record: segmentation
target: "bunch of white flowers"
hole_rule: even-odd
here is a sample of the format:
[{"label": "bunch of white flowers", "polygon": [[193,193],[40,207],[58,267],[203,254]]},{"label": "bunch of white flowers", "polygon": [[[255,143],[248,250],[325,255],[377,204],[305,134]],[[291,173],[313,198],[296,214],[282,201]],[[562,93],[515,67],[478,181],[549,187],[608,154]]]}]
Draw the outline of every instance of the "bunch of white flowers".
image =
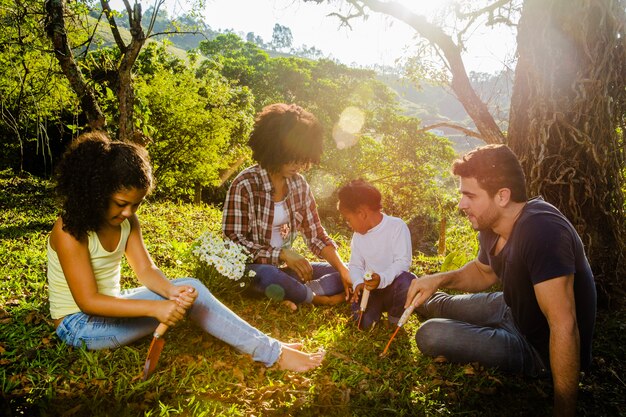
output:
[{"label": "bunch of white flowers", "polygon": [[246,248],[227,239],[223,239],[212,232],[205,232],[197,239],[196,244],[192,252],[200,261],[208,266],[212,266],[221,275],[232,280],[237,281],[241,279],[244,275],[246,263],[250,255]]}]

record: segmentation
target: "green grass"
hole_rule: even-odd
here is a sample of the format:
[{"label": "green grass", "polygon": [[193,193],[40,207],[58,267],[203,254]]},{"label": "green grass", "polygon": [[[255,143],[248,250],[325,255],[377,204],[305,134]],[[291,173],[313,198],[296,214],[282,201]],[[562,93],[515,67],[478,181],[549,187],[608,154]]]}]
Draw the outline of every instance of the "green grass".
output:
[{"label": "green grass", "polygon": [[[114,350],[92,352],[68,347],[57,340],[49,317],[47,300],[45,240],[55,217],[48,183],[31,178],[19,178],[0,172],[0,357],[0,416],[36,415],[45,416],[287,416],[543,416],[551,414],[551,381],[526,379],[471,365],[458,366],[434,361],[419,354],[412,336],[419,324],[414,316],[392,344],[388,357],[379,357],[392,332],[383,325],[366,332],[355,330],[346,304],[324,309],[304,306],[293,314],[272,301],[247,298],[223,285],[214,287],[220,299],[253,325],[284,341],[303,341],[307,349],[327,348],[327,358],[321,368],[303,375],[268,369],[186,323],[169,331],[157,371],[147,382],[140,381],[149,339]],[[205,229],[219,230],[220,212],[214,208],[148,201],[140,210],[145,240],[157,264],[171,277],[193,276],[197,271],[188,247]],[[579,416],[617,416],[626,414],[626,313],[600,311],[594,349],[594,368],[580,383]],[[415,271],[431,271],[441,266],[442,259],[418,257]],[[337,235],[343,256],[347,255],[348,237]],[[124,287],[133,285],[131,270],[124,266]]]}]

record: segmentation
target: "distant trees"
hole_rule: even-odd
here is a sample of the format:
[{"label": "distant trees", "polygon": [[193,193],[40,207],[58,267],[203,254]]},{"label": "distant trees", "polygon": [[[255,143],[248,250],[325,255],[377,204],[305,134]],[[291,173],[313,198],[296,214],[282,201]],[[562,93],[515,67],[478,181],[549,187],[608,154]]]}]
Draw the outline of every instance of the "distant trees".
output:
[{"label": "distant trees", "polygon": [[292,47],[293,37],[290,28],[276,23],[274,26],[272,36],[272,47],[277,50],[286,50]]},{"label": "distant trees", "polygon": [[[120,14],[112,9],[109,0],[101,0],[101,16],[105,17],[119,54],[115,56],[116,62],[109,74],[110,86],[118,101],[116,134],[122,140],[144,143],[148,140],[134,125],[134,92],[131,72],[141,49],[146,41],[152,36],[158,35],[153,30],[160,7],[164,4],[163,0],[156,1],[150,14],[148,22],[143,22],[142,2],[136,1],[132,6],[128,0],[123,0],[130,34],[130,41],[125,40],[116,21]],[[64,0],[45,0],[46,19],[45,24],[46,32],[53,46],[53,50],[63,72],[81,103],[81,107],[91,129],[105,129],[106,119],[100,107],[95,86],[84,75],[74,53],[74,46],[70,41],[68,34],[74,23],[68,24],[66,19],[81,20],[87,29],[82,35],[81,40],[88,49],[91,44],[99,22],[93,22],[89,15],[90,10],[81,3],[68,3]]]}]

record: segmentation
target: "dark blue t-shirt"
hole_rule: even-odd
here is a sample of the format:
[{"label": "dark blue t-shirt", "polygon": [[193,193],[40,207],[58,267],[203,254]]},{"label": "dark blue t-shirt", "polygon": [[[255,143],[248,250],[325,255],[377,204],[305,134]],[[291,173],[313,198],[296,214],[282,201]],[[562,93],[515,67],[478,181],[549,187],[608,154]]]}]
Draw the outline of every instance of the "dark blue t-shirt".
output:
[{"label": "dark blue t-shirt", "polygon": [[490,265],[502,282],[504,298],[512,313],[518,327],[527,340],[537,349],[545,363],[549,365],[549,342],[550,330],[546,319],[539,307],[534,291],[534,285],[550,279],[574,273],[574,292],[578,327],[580,336],[580,347],[581,369],[587,368],[591,361],[591,348],[596,312],[596,290],[593,275],[584,251],[582,242],[574,227],[556,208],[538,197],[527,202],[514,226],[508,241],[498,255],[493,254],[494,248],[499,236],[490,230],[480,232],[479,237],[480,248],[478,260],[484,264]]}]

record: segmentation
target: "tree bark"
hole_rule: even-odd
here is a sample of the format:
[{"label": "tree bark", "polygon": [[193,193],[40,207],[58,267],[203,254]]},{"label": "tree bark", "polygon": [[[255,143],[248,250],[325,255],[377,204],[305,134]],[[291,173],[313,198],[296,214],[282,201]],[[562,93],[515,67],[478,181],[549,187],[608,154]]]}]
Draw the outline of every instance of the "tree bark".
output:
[{"label": "tree bark", "polygon": [[93,90],[89,85],[83,76],[74,58],[67,36],[64,16],[65,4],[64,0],[46,0],[45,4],[46,16],[46,32],[53,45],[54,53],[58,60],[64,74],[67,78],[73,90],[77,95],[86,118],[91,129],[98,130],[103,130],[106,123],[105,117],[99,106]]},{"label": "tree bark", "polygon": [[131,40],[128,46],[122,51],[123,55],[118,68],[118,79],[117,92],[119,104],[119,125],[118,138],[121,140],[135,142],[145,145],[144,137],[135,131],[134,126],[134,89],[132,83],[132,68],[146,40],[146,36],[141,25],[142,15],[141,4],[135,3],[131,13],[129,13],[129,17]]},{"label": "tree bark", "polygon": [[518,56],[510,113],[508,144],[519,157],[527,177],[527,187],[531,195],[540,195],[560,209],[576,227],[586,247],[599,288],[602,302],[608,303],[611,292],[623,287],[626,270],[624,263],[624,155],[623,138],[616,128],[622,127],[625,112],[626,60],[624,0],[525,0],[518,31]]}]

